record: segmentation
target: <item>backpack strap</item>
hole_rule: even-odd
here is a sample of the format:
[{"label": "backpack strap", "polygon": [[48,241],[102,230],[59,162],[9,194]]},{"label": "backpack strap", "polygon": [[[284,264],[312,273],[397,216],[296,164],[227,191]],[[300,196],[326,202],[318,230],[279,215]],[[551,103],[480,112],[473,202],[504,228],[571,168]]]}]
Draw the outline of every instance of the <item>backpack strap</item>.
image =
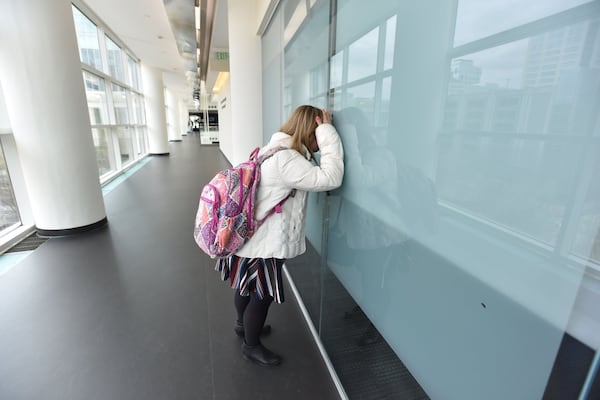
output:
[{"label": "backpack strap", "polygon": [[256,229],[257,229],[264,223],[267,218],[276,213],[281,213],[282,211],[282,206],[290,197],[294,197],[296,193],[296,189],[292,189],[292,191],[283,199],[277,204],[261,219],[256,221],[257,225]]},{"label": "backpack strap", "polygon": [[[277,146],[268,150],[264,153],[262,155],[258,156],[258,151],[256,151],[260,149],[255,149],[258,163],[261,164],[266,160],[271,157],[276,153],[283,150],[289,150],[289,148],[282,146]],[[254,151],[251,155],[251,158],[254,154]]]},{"label": "backpack strap", "polygon": [[260,151],[260,147],[256,147],[251,153],[249,157],[249,161],[252,161],[257,159],[259,151]]}]

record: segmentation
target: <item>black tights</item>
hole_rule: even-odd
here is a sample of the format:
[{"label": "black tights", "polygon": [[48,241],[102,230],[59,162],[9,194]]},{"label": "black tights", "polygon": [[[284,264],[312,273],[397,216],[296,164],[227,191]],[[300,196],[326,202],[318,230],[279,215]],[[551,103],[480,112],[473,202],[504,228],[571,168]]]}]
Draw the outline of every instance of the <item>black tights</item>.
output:
[{"label": "black tights", "polygon": [[237,314],[238,323],[242,323],[244,327],[245,337],[245,341],[247,345],[254,346],[260,343],[259,336],[266,319],[269,307],[273,300],[273,297],[267,295],[261,301],[255,293],[250,293],[250,296],[244,296],[240,295],[239,290],[235,290],[234,302]]}]

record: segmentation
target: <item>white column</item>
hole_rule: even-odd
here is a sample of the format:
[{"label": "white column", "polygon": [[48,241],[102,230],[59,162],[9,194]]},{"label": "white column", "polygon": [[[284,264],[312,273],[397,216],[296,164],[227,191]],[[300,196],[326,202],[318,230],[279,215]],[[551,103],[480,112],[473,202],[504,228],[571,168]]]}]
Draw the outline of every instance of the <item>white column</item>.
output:
[{"label": "white column", "polygon": [[165,107],[164,89],[163,85],[162,72],[159,70],[142,64],[142,77],[144,92],[144,97],[149,147],[149,153],[153,155],[165,155],[169,154]]},{"label": "white column", "polygon": [[232,157],[229,161],[234,165],[247,159],[253,148],[262,144],[262,105],[261,101],[262,85],[261,60],[261,44],[260,37],[256,34],[258,17],[255,2],[244,0],[228,0],[228,8],[230,84],[231,97],[230,102],[232,116],[231,125],[233,142]]},{"label": "white column", "polygon": [[177,115],[179,123],[179,134],[182,136],[186,135],[186,124],[184,123],[183,114],[183,102],[180,97],[179,99],[178,97],[177,108]]},{"label": "white column", "polygon": [[36,227],[40,235],[51,236],[71,234],[104,225],[107,221],[98,173],[80,61],[70,0],[30,0],[26,1],[0,1],[0,74],[8,112]]},{"label": "white column", "polygon": [[167,110],[168,114],[167,116],[168,124],[168,135],[169,141],[181,141],[180,121],[179,108],[179,103],[178,98],[172,90],[167,88],[166,93]]},{"label": "white column", "polygon": [[180,131],[182,135],[187,135],[188,123],[188,111],[186,105],[184,101],[180,99],[179,104],[180,127]]}]

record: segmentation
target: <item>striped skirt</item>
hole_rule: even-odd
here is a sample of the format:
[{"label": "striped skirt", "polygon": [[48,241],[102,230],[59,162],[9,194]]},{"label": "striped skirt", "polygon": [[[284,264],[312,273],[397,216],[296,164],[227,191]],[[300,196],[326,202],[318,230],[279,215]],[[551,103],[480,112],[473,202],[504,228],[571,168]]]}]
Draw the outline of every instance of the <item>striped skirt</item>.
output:
[{"label": "striped skirt", "polygon": [[218,259],[214,270],[220,271],[222,280],[225,281],[229,279],[231,288],[235,289],[240,291],[240,295],[247,296],[252,292],[256,293],[259,299],[263,299],[267,295],[272,297],[276,303],[284,303],[284,293],[282,279],[282,266],[284,260],[275,258],[249,258],[239,257],[235,255],[227,258]]}]

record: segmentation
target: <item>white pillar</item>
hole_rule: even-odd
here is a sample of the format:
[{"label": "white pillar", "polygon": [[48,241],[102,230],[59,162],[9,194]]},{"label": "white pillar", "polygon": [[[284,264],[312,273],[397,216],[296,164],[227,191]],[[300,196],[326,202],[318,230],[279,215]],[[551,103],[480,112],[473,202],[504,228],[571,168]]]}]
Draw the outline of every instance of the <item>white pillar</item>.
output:
[{"label": "white pillar", "polygon": [[169,141],[181,141],[180,120],[179,107],[179,103],[178,98],[172,90],[167,88],[166,93],[167,112],[168,112],[167,118],[168,122],[168,135]]},{"label": "white pillar", "polygon": [[231,97],[230,101],[232,117],[231,123],[233,143],[232,160],[228,160],[234,165],[247,159],[253,148],[261,145],[263,140],[262,127],[262,105],[260,100],[262,91],[261,54],[261,44],[260,37],[256,34],[258,17],[255,2],[244,0],[228,0],[228,8],[230,85]]},{"label": "white pillar", "polygon": [[166,120],[164,91],[162,73],[160,70],[142,64],[142,77],[144,92],[144,98],[149,147],[149,153],[153,155],[165,155],[169,154],[167,130]]},{"label": "white pillar", "polygon": [[184,101],[180,99],[179,104],[180,126],[180,130],[182,135],[187,135],[188,123],[188,118],[189,118],[187,109],[186,105]]},{"label": "white pillar", "polygon": [[99,227],[106,223],[106,216],[100,184],[77,43],[70,0],[31,0],[27,1],[0,1],[0,74],[8,112],[36,227],[40,235],[51,236],[71,234]]}]

